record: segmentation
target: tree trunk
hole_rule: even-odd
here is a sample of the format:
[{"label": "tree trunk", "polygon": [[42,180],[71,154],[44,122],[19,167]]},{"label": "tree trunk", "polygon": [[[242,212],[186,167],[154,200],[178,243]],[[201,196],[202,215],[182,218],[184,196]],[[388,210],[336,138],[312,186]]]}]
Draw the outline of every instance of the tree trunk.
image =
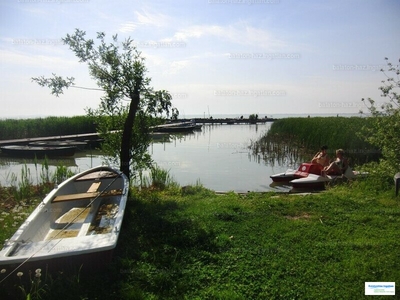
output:
[{"label": "tree trunk", "polygon": [[139,91],[136,88],[134,92],[131,96],[131,101],[127,117],[125,121],[122,137],[121,143],[120,162],[120,169],[130,180],[130,167],[132,140],[131,142],[132,132],[134,124],[136,113],[139,105],[140,99]]}]

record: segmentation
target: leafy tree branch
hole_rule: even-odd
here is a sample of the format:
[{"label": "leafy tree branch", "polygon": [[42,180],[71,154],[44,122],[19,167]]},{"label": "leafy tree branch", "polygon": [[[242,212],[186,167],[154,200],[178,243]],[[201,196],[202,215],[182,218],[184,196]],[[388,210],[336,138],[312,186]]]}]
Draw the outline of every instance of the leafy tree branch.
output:
[{"label": "leafy tree branch", "polygon": [[[151,164],[151,160],[147,150],[150,140],[150,127],[156,117],[176,118],[180,112],[172,106],[172,96],[165,90],[156,91],[150,85],[151,80],[147,75],[147,69],[144,62],[145,60],[133,44],[133,40],[129,38],[119,44],[117,35],[112,36],[112,41],[108,43],[106,39],[106,34],[102,32],[97,33],[96,41],[86,37],[86,32],[77,28],[73,34],[67,34],[63,41],[82,63],[87,64],[90,76],[95,80],[97,85],[104,93],[100,100],[98,109],[87,109],[88,114],[96,119],[99,127],[99,132],[105,136],[104,150],[115,160],[119,159],[121,171],[129,177],[131,173]],[[58,96],[63,93],[64,88],[74,86],[74,77],[63,78],[54,74],[52,78],[39,77],[31,79],[41,86],[50,88],[52,94]],[[129,100],[128,105],[125,100]]]}]

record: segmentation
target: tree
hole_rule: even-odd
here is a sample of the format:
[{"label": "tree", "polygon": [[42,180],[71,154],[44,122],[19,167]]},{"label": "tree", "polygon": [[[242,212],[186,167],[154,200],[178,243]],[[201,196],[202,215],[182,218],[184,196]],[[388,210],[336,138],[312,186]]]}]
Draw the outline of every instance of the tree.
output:
[{"label": "tree", "polygon": [[380,162],[380,168],[386,178],[391,179],[394,173],[399,172],[400,168],[400,97],[398,90],[400,87],[400,72],[399,65],[394,65],[388,61],[388,58],[385,58],[388,67],[386,71],[382,69],[381,71],[385,75],[386,79],[382,81],[383,85],[378,88],[382,91],[382,97],[386,99],[379,107],[372,98],[368,98],[367,100],[363,99],[362,100],[366,105],[373,119],[373,125],[369,128],[364,128],[364,131],[367,141],[373,145],[377,146],[382,152],[382,158]]},{"label": "tree", "polygon": [[[68,35],[61,40],[75,53],[80,62],[87,64],[90,76],[95,80],[98,86],[104,93],[100,100],[100,106],[96,109],[88,109],[88,115],[95,117],[100,131],[105,136],[105,145],[104,149],[116,159],[120,160],[120,170],[130,178],[131,169],[141,168],[150,164],[150,160],[147,150],[149,143],[149,127],[154,117],[172,117],[176,118],[179,113],[177,109],[172,107],[171,96],[166,90],[155,91],[150,85],[151,78],[146,77],[147,70],[144,63],[144,59],[134,45],[132,39],[127,39],[119,46],[117,34],[113,36],[111,44],[106,42],[106,36],[104,32],[97,33],[97,47],[94,40],[86,38],[86,32],[76,29],[73,35]],[[65,88],[73,87],[75,78],[71,77],[63,78],[54,74],[52,78],[39,77],[31,79],[40,85],[51,88],[51,93],[58,97]],[[116,143],[120,147],[115,147]]]},{"label": "tree", "polygon": [[254,123],[255,124],[257,122],[258,118],[258,114],[251,114],[249,117],[249,121],[250,123]]}]

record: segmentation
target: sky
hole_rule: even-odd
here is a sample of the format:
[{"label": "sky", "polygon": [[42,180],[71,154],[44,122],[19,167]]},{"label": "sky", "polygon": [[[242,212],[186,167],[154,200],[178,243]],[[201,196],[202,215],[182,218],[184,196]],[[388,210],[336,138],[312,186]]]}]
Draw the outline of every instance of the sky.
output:
[{"label": "sky", "polygon": [[400,57],[400,0],[306,0],[177,0],[173,1],[81,0],[0,0],[0,118],[19,118],[84,115],[87,108],[97,108],[102,91],[71,88],[58,98],[50,94],[50,90],[33,83],[31,77],[56,75],[75,78],[76,86],[96,88],[96,82],[90,76],[86,65],[78,60],[61,39],[78,28],[87,32],[87,37],[95,39],[98,32],[104,32],[108,38],[116,34],[121,42],[130,37],[144,57],[153,88],[168,90],[173,98],[173,104],[180,112],[181,117],[196,115],[208,117],[219,114],[245,115],[254,113],[270,116],[281,114],[356,114],[361,109],[366,110],[361,98],[372,98],[378,102],[384,101],[378,88],[386,77],[380,70],[387,69],[385,58],[397,65]]}]

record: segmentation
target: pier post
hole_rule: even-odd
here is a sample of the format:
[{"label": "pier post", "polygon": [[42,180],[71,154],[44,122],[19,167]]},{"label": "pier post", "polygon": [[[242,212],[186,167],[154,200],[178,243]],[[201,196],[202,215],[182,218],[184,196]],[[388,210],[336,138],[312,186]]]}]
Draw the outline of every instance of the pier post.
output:
[{"label": "pier post", "polygon": [[400,186],[400,173],[396,173],[398,174],[395,174],[394,178],[395,186],[395,195],[398,196],[398,194]]}]

